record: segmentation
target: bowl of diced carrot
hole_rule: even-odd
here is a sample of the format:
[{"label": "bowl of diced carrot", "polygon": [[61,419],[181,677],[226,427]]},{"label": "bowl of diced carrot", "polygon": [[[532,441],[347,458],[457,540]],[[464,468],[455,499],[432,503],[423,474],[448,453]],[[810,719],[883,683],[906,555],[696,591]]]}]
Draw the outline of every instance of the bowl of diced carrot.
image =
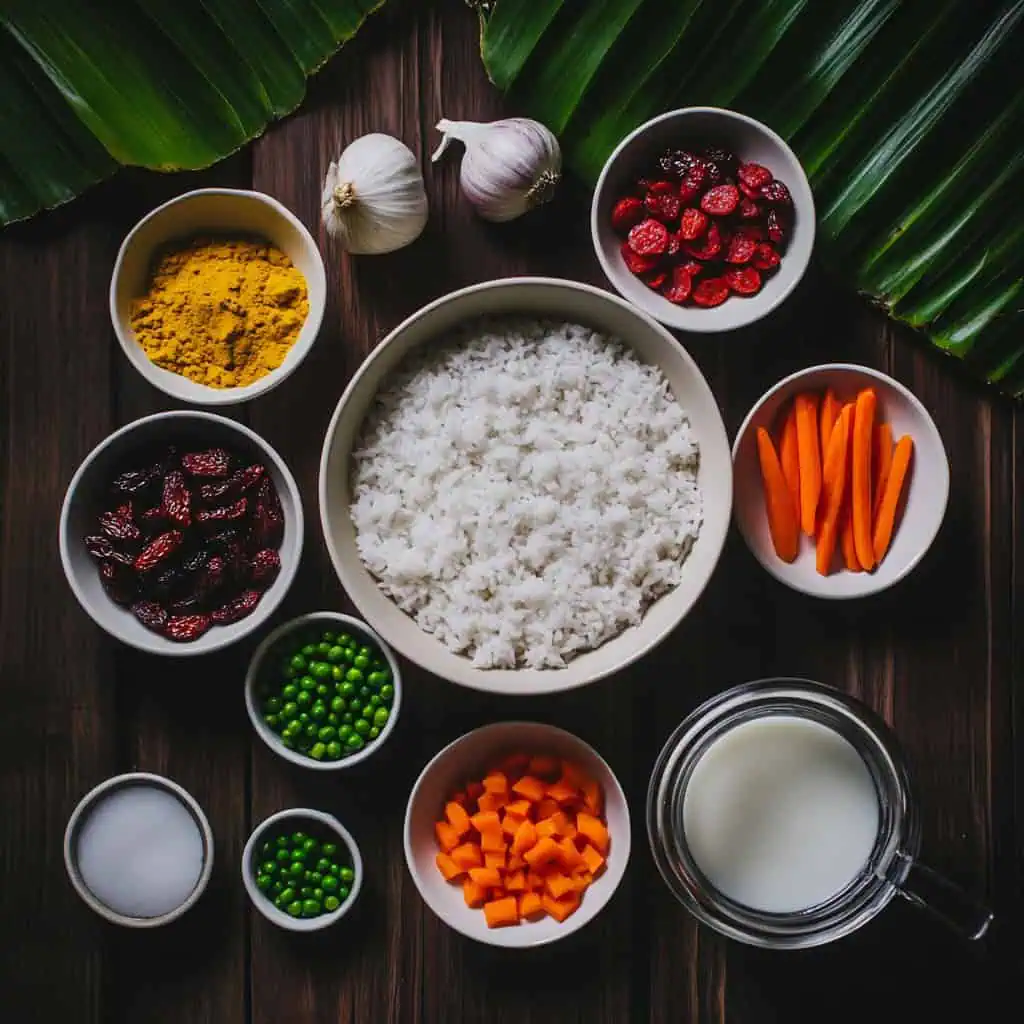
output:
[{"label": "bowl of diced carrot", "polygon": [[738,431],[733,448],[735,488],[734,512],[739,530],[756,559],[782,583],[812,596],[837,599],[862,597],[882,591],[905,577],[923,558],[940,530],[947,505],[950,479],[948,459],[939,431],[925,407],[904,385],[876,369],[852,364],[828,364],[802,370],[780,381],[755,404]]},{"label": "bowl of diced carrot", "polygon": [[522,948],[543,945],[570,934],[594,918],[607,903],[623,877],[630,852],[630,820],[625,796],[611,768],[593,748],[570,732],[536,722],[502,722],[478,728],[449,744],[426,765],[412,789],[406,813],[404,841],[407,866],[424,901],[445,923],[466,936],[491,945]]}]

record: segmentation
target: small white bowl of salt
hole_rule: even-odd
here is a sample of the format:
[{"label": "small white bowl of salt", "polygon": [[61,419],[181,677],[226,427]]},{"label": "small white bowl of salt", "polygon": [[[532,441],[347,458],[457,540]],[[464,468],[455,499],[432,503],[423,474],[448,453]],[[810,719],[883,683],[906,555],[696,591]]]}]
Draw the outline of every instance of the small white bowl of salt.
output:
[{"label": "small white bowl of salt", "polygon": [[205,814],[192,796],[171,779],[148,773],[131,773],[110,778],[85,795],[72,814],[65,833],[64,857],[68,875],[77,893],[92,910],[114,924],[136,928],[151,928],[166,924],[180,917],[196,902],[208,884],[213,864],[213,835]]}]

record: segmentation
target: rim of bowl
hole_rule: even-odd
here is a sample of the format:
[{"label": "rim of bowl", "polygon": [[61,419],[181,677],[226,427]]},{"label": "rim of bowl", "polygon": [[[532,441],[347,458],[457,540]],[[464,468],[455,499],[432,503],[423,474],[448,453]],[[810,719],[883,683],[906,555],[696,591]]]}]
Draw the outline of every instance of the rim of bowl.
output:
[{"label": "rim of bowl", "polygon": [[[595,919],[612,899],[625,876],[632,850],[632,826],[629,803],[618,777],[607,761],[590,743],[566,729],[544,722],[522,719],[514,719],[488,723],[463,734],[449,742],[430,758],[419,773],[412,787],[406,804],[403,827],[403,848],[407,869],[424,904],[447,926],[469,939],[488,945],[509,948],[533,949],[553,943],[583,928]],[[447,754],[474,736],[511,727],[536,732],[539,737],[557,735],[583,748],[607,771],[625,818],[624,835],[614,835],[615,843],[624,847],[624,854],[613,885],[590,916],[575,921],[570,928],[565,926],[576,916],[569,917],[558,931],[521,946],[508,946],[466,930],[433,906],[421,884],[412,849],[411,824],[413,809],[425,781]],[[605,792],[605,805],[609,804],[609,794]]]},{"label": "rim of bowl", "polygon": [[[111,276],[108,292],[108,308],[114,332],[127,359],[136,371],[153,386],[176,400],[199,406],[219,406],[243,403],[268,392],[280,384],[301,365],[319,335],[326,308],[326,272],[321,252],[311,233],[297,216],[276,198],[257,190],[220,187],[209,187],[187,191],[157,206],[139,220],[125,236],[118,250]],[[310,251],[315,254],[313,283],[307,280],[307,292],[312,293],[311,283],[318,287],[323,299],[315,304],[311,303],[307,317],[293,347],[301,346],[292,365],[278,367],[251,384],[241,387],[219,389],[197,384],[203,391],[202,396],[184,397],[166,387],[157,374],[148,373],[131,359],[130,348],[138,343],[122,328],[117,309],[117,288],[126,254],[140,231],[149,222],[170,208],[188,203],[199,197],[213,195],[244,197],[263,204],[289,223],[299,234]],[[308,340],[299,341],[308,328]]]},{"label": "rim of bowl", "polygon": [[877,576],[870,576],[876,585],[859,593],[822,593],[808,589],[795,580],[784,578],[775,565],[760,560],[737,517],[737,528],[753,558],[779,582],[792,589],[810,597],[833,601],[858,600],[884,592],[907,577],[919,564],[930,549],[944,522],[950,490],[949,458],[940,432],[932,417],[924,405],[909,388],[884,372],[865,365],[845,362],[822,363],[794,371],[769,388],[753,405],[737,430],[731,449],[734,467],[741,442],[748,432],[755,417],[765,403],[777,393],[809,375],[823,371],[852,372],[872,377],[899,393],[915,410],[942,452],[941,469],[942,511],[930,533],[915,555],[888,581],[879,581]]},{"label": "rim of bowl", "polygon": [[[300,492],[290,469],[273,447],[248,426],[219,414],[199,409],[180,409],[160,412],[139,418],[117,429],[91,449],[77,468],[68,485],[62,503],[58,527],[60,557],[66,579],[81,607],[104,632],[130,647],[152,654],[187,657],[207,654],[224,648],[250,634],[272,615],[292,585],[300,563],[304,541],[304,518]],[[176,420],[201,420],[227,426],[245,437],[271,460],[285,482],[294,509],[293,513],[298,541],[294,559],[287,566],[283,557],[279,578],[284,584],[275,600],[261,599],[259,606],[245,622],[251,622],[251,628],[232,633],[228,632],[219,640],[214,640],[198,649],[187,643],[151,642],[148,630],[144,642],[130,639],[110,629],[94,611],[92,604],[80,586],[72,566],[69,537],[69,522],[71,501],[87,473],[101,453],[140,426],[153,421]]]},{"label": "rim of bowl", "polygon": [[[366,760],[381,747],[391,734],[400,713],[402,688],[400,666],[390,646],[364,621],[345,614],[325,610],[304,614],[279,625],[262,641],[250,659],[244,682],[244,694],[247,713],[255,731],[270,749],[285,759],[302,767],[318,771],[333,771],[345,769]],[[254,692],[259,672],[268,653],[281,638],[307,624],[320,621],[339,623],[365,635],[379,646],[387,661],[391,671],[395,693],[389,718],[379,736],[360,750],[337,761],[318,761],[283,746],[278,735],[265,724],[255,705]]]},{"label": "rim of bowl", "polygon": [[715,334],[746,327],[770,315],[784,303],[803,278],[810,263],[816,237],[816,210],[813,191],[801,162],[787,142],[767,125],[750,116],[728,108],[709,106],[691,106],[667,111],[644,122],[621,139],[603,165],[592,194],[590,222],[592,243],[596,257],[609,284],[620,294],[598,241],[600,226],[599,208],[610,172],[627,146],[659,123],[698,114],[706,114],[743,122],[766,137],[793,161],[806,194],[806,231],[810,234],[807,255],[802,264],[792,264],[795,271],[793,278],[781,291],[771,306],[750,319],[740,319],[733,323],[720,325],[688,322],[684,324],[669,317],[669,310],[660,316],[654,304],[642,306],[628,301],[665,325],[685,332]]},{"label": "rim of bowl", "polygon": [[[310,932],[322,930],[338,922],[353,908],[362,889],[364,866],[358,845],[349,830],[333,815],[311,808],[298,807],[284,809],[269,816],[253,829],[243,849],[241,860],[241,872],[244,887],[254,908],[273,924],[294,932]],[[253,850],[271,826],[290,819],[302,819],[314,821],[332,831],[344,842],[350,854],[355,875],[348,899],[335,911],[326,912],[315,918],[294,918],[274,906],[270,899],[256,887],[255,880],[249,866],[252,859]]]},{"label": "rim of bowl", "polygon": [[[180,785],[167,777],[148,772],[133,772],[110,777],[88,791],[79,801],[69,819],[65,830],[63,848],[64,863],[70,882],[79,896],[93,911],[113,924],[140,929],[155,928],[171,922],[182,916],[196,903],[207,887],[212,873],[215,853],[214,837],[207,816],[193,796]],[[140,918],[121,914],[100,901],[90,890],[81,875],[74,849],[79,829],[86,816],[102,797],[114,790],[137,784],[148,784],[169,792],[183,803],[197,824],[203,843],[203,866],[195,887],[183,903],[165,914],[150,918]]]},{"label": "rim of bowl", "polygon": [[[539,285],[583,292],[619,306],[638,318],[676,348],[707,388],[717,409],[718,403],[705,376],[691,354],[666,327],[647,312],[618,294],[597,286],[569,279],[541,276],[516,276],[475,283],[440,296],[409,315],[387,334],[359,366],[339,398],[325,432],[318,472],[318,500],[321,529],[330,560],[336,576],[361,614],[366,614],[356,593],[348,591],[343,578],[342,562],[332,538],[327,511],[327,470],[332,443],[343,409],[358,389],[369,368],[393,339],[419,321],[445,305],[480,291]],[[568,685],[555,685],[522,693],[511,688],[498,689],[475,676],[477,672],[486,675],[487,670],[474,669],[472,674],[459,679],[443,676],[446,681],[480,692],[502,695],[531,697],[576,690],[621,672],[654,650],[674,632],[699,601],[718,567],[728,534],[733,512],[734,488],[731,456],[727,507],[716,530],[706,519],[702,524],[701,533],[707,530],[713,552],[707,576],[683,617],[668,625],[613,666]],[[413,663],[423,667],[414,655],[395,642],[395,649]],[[433,634],[427,634],[411,619],[416,629],[433,640]],[[620,633],[606,643],[611,643],[626,634]],[[719,422],[723,422],[719,408]]]}]

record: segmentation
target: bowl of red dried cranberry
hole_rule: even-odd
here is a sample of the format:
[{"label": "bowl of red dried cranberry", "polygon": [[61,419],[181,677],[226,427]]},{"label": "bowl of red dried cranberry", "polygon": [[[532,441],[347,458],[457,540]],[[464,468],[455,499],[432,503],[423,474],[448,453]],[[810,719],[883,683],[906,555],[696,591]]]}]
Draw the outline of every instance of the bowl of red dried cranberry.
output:
[{"label": "bowl of red dried cranberry", "polygon": [[768,127],[743,114],[721,108],[695,107],[671,111],[646,122],[621,141],[607,161],[596,184],[591,211],[591,230],[597,257],[610,283],[624,297],[669,327],[692,332],[720,332],[746,326],[771,312],[793,291],[808,266],[815,237],[815,212],[812,191],[800,163],[786,142]]},{"label": "bowl of red dried cranberry", "polygon": [[64,498],[59,525],[60,554],[67,581],[82,607],[102,629],[124,643],[152,654],[195,655],[221,649],[254,632],[273,614],[296,575],[303,542],[303,511],[296,481],[278,453],[251,429],[230,419],[206,412],[179,410],[150,415],[122,427],[93,449],[73,476]]}]

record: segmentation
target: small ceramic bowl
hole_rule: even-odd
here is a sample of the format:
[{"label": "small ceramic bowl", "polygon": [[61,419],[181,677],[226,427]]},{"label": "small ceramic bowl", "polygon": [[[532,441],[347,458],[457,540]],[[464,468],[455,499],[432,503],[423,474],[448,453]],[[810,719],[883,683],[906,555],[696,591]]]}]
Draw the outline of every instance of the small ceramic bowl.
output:
[{"label": "small ceramic bowl", "polygon": [[[512,721],[486,725],[460,737],[441,750],[422,770],[411,792],[405,813],[404,846],[407,865],[421,897],[442,921],[465,936],[485,944],[508,948],[525,948],[546,945],[573,933],[595,918],[611,898],[624,875],[629,858],[631,842],[629,810],[623,790],[610,766],[590,745],[567,731],[538,722]],[[444,804],[449,795],[508,753],[543,754],[571,760],[600,785],[604,795],[605,815],[610,835],[610,845],[605,869],[584,892],[581,906],[561,924],[549,917],[509,927],[488,928],[482,910],[467,907],[460,885],[444,881],[435,862],[438,846],[433,824],[442,816]]]},{"label": "small ceramic bowl", "polygon": [[[256,631],[274,612],[293,581],[301,556],[304,532],[302,504],[297,484],[282,458],[271,445],[246,426],[225,417],[202,411],[180,410],[155,414],[135,421],[114,432],[89,453],[72,478],[66,491],[59,522],[59,547],[64,572],[75,597],[97,625],[122,642],[148,653],[178,656],[205,654],[225,647]],[[107,487],[115,474],[130,467],[133,453],[152,444],[175,440],[187,442],[193,439],[197,447],[205,448],[221,444],[244,453],[265,464],[276,487],[284,514],[284,536],[280,548],[281,572],[250,615],[232,624],[212,626],[205,634],[190,643],[175,642],[144,627],[127,608],[112,602],[102,587],[96,561],[85,548],[84,537],[96,532],[95,517],[102,509]]]},{"label": "small ceramic bowl", "polygon": [[[264,639],[252,656],[245,679],[245,701],[247,713],[255,731],[269,748],[284,759],[305,768],[322,771],[329,771],[348,768],[369,758],[384,744],[393,731],[400,711],[402,691],[401,674],[397,659],[390,647],[364,622],[343,614],[329,611],[320,611],[303,615],[282,624]],[[391,671],[394,696],[388,720],[377,738],[369,742],[360,750],[335,761],[319,761],[284,745],[280,736],[266,724],[258,707],[257,687],[265,664],[283,639],[312,626],[320,629],[331,628],[352,633],[366,638],[381,650]]]},{"label": "small ceramic bowl", "polygon": [[[309,808],[293,808],[278,812],[270,816],[254,829],[244,847],[241,863],[242,881],[252,904],[267,920],[281,928],[295,932],[312,932],[321,930],[335,924],[349,912],[355,904],[362,887],[363,877],[363,863],[357,844],[350,832],[334,816]],[[260,846],[270,838],[282,832],[309,829],[311,825],[319,833],[332,833],[347,850],[355,876],[349,896],[338,909],[312,918],[293,917],[275,906],[272,900],[256,886],[256,869]]]},{"label": "small ceramic bowl", "polygon": [[[804,169],[787,143],[767,126],[738,112],[715,107],[693,107],[669,111],[639,126],[619,143],[605,164],[594,190],[591,211],[591,233],[596,255],[609,282],[625,298],[668,327],[691,332],[719,332],[747,326],[772,312],[795,288],[808,266],[815,238],[815,205]],[[790,188],[796,213],[792,233],[778,269],[765,277],[762,290],[752,297],[730,296],[722,305],[709,309],[673,304],[626,268],[620,252],[623,239],[611,228],[611,213],[616,201],[629,192],[636,178],[646,171],[666,149],[700,143],[721,145],[733,151],[741,161],[761,163]]]},{"label": "small ceramic bowl", "polygon": [[[140,220],[123,241],[114,264],[109,297],[110,311],[115,334],[128,359],[153,386],[182,401],[202,405],[224,405],[245,402],[276,387],[298,367],[313,345],[321,325],[326,302],[326,279],[323,261],[313,237],[297,217],[274,198],[255,191],[218,188],[189,191],[161,205]],[[167,243],[209,233],[254,236],[267,240],[287,255],[305,278],[308,291],[309,311],[300,333],[281,366],[248,386],[224,389],[208,387],[152,363],[138,343],[130,323],[131,303],[145,293],[154,255]]]},{"label": "small ceramic bowl", "polygon": [[[208,885],[212,871],[214,856],[214,841],[212,831],[206,816],[194,798],[178,784],[162,776],[142,772],[125,774],[110,778],[95,787],[82,798],[70,817],[64,836],[64,862],[70,880],[76,892],[93,911],[113,924],[138,929],[150,929],[170,923],[180,917],[196,903]],[[102,799],[120,790],[132,786],[149,786],[168,792],[182,804],[194,820],[201,837],[203,848],[203,860],[200,874],[194,888],[186,899],[171,911],[155,917],[138,917],[122,914],[101,901],[88,886],[79,869],[78,856],[78,842],[83,824]]]},{"label": "small ceramic bowl", "polygon": [[[733,445],[735,489],[735,520],[754,557],[775,577],[789,587],[815,597],[842,599],[862,597],[883,591],[905,577],[921,561],[939,531],[946,510],[950,480],[948,458],[938,428],[921,402],[903,385],[881,372],[865,366],[837,363],[807,368],[784,378],[759,399],[741,425]],[[817,573],[814,547],[810,538],[801,533],[798,554],[793,563],[785,563],[775,555],[767,523],[756,438],[757,427],[766,427],[778,444],[779,413],[798,392],[810,391],[822,394],[831,386],[840,402],[852,399],[862,388],[874,387],[878,398],[877,421],[891,423],[894,441],[907,434],[914,442],[910,471],[901,502],[902,510],[886,555],[873,572],[851,572],[839,568],[826,577]]]}]

